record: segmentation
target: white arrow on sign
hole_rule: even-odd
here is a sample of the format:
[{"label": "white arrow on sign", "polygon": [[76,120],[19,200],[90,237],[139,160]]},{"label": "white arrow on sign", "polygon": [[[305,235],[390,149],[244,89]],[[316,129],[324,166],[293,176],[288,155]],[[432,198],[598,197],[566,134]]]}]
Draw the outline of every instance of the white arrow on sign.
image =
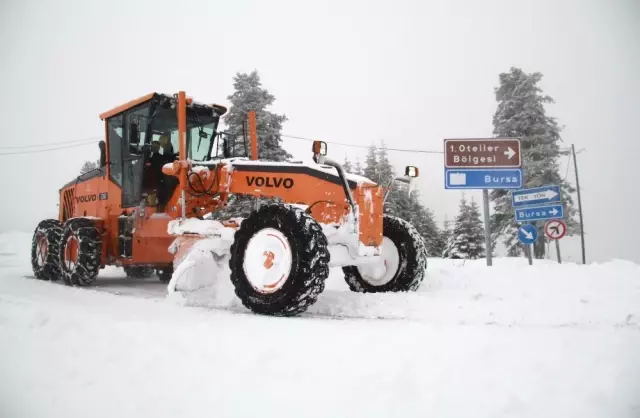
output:
[{"label": "white arrow on sign", "polygon": [[533,235],[532,233],[527,231],[523,229],[522,232],[525,237],[526,238],[531,240],[532,238],[533,240]]},{"label": "white arrow on sign", "polygon": [[509,148],[505,151],[504,150],[504,155],[505,155],[509,158],[507,159],[512,159],[516,154],[516,153],[511,147],[507,147]]},{"label": "white arrow on sign", "polygon": [[527,194],[515,195],[515,202],[520,202],[532,200],[537,200],[542,199],[551,200],[559,194],[553,190],[547,190],[543,192],[535,192]]},{"label": "white arrow on sign", "polygon": [[551,211],[550,209],[550,213],[554,216],[555,216],[560,212],[556,209],[554,207]]}]

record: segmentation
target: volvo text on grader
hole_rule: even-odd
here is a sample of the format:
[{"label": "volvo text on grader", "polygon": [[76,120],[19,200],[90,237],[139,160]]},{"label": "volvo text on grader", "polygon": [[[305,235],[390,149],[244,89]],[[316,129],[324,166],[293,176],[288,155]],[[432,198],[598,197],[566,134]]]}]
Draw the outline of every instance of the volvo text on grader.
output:
[{"label": "volvo text on grader", "polygon": [[108,265],[122,266],[130,277],[153,275],[154,270],[165,283],[172,278],[174,255],[168,249],[179,237],[180,249],[187,249],[203,236],[188,234],[177,237],[169,233],[169,223],[188,218],[200,218],[227,206],[230,195],[277,198],[278,202],[258,206],[238,224],[230,220],[224,224],[236,228],[228,265],[236,294],[245,306],[257,313],[277,315],[294,315],[307,309],[323,290],[330,266],[342,266],[350,290],[361,292],[393,292],[416,290],[426,271],[426,251],[422,239],[410,224],[393,216],[383,215],[384,200],[394,180],[408,182],[419,174],[417,168],[408,166],[404,176],[391,180],[385,188],[366,178],[345,173],[339,164],[326,157],[326,143],[313,142],[314,163],[258,161],[255,111],[248,114],[251,157],[233,155],[239,148],[217,130],[220,118],[227,110],[222,106],[199,104],[180,91],[176,96],[152,93],[99,115],[105,123],[105,141],[100,142],[101,160],[99,168],[78,177],[60,189],[59,217],[40,222],[34,233],[32,247],[32,266],[36,277],[45,280],[63,279],[68,285],[87,286],[96,279],[101,268]]}]

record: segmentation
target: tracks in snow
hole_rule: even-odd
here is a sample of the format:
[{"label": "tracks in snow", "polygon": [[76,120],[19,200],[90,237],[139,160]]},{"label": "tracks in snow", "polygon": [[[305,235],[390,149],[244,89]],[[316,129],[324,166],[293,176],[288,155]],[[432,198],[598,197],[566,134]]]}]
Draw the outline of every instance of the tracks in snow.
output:
[{"label": "tracks in snow", "polygon": [[[380,321],[400,321],[437,326],[490,327],[507,328],[566,329],[587,329],[608,328],[640,331],[640,317],[630,314],[613,321],[597,318],[590,318],[586,315],[565,315],[545,316],[542,310],[520,305],[519,301],[507,300],[502,297],[488,297],[478,298],[476,294],[465,292],[440,292],[436,290],[393,294],[360,294],[345,290],[327,289],[320,295],[316,304],[312,305],[308,311],[289,320]],[[187,309],[192,307],[240,315],[255,315],[243,306],[233,293],[230,283],[222,283],[214,288],[209,288],[187,294],[182,293],[167,296],[167,288],[154,277],[147,279],[129,279],[111,275],[97,279],[92,286],[77,289],[91,291],[181,305]],[[21,280],[37,280],[32,276],[26,275]],[[52,285],[66,286],[61,282],[51,282]]]}]

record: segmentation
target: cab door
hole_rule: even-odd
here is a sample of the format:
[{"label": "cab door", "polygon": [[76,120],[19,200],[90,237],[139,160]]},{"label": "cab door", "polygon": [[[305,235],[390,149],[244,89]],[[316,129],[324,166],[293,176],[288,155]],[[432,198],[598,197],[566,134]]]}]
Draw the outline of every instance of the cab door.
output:
[{"label": "cab door", "polygon": [[147,130],[149,105],[145,104],[107,119],[107,125],[109,145],[109,153],[110,181],[119,187],[121,195],[119,208],[111,208],[118,210],[113,228],[116,232],[117,242],[116,254],[118,258],[122,257],[130,259],[133,257],[133,232],[135,228],[135,215],[133,208],[139,206],[142,200],[142,189],[143,171],[146,153],[145,138]]},{"label": "cab door", "polygon": [[133,207],[140,205],[142,197],[143,172],[145,161],[145,156],[148,150],[148,141],[146,141],[147,129],[149,121],[149,105],[148,104],[133,109],[124,113],[124,130],[125,138],[123,150],[122,195],[122,208]]}]

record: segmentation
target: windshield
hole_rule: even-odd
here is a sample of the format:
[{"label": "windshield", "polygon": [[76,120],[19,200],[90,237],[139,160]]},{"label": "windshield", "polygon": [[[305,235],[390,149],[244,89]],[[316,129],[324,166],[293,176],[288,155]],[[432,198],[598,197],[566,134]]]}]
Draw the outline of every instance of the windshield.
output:
[{"label": "windshield", "polygon": [[216,122],[211,122],[206,124],[202,124],[196,121],[188,124],[187,135],[187,158],[192,160],[199,161],[209,160],[213,150],[213,154],[216,155],[216,151],[212,146],[215,139]]},{"label": "windshield", "polygon": [[[218,139],[216,133],[219,117],[216,115],[211,115],[210,109],[195,109],[189,108],[187,111],[187,131],[186,136],[187,148],[187,158],[196,161],[206,161],[218,155]],[[171,108],[159,108],[155,113],[149,126],[151,141],[159,141],[162,147],[160,153],[164,154],[175,155],[179,154],[179,146],[178,123],[175,109]],[[161,140],[163,136],[169,139],[168,144]]]}]

